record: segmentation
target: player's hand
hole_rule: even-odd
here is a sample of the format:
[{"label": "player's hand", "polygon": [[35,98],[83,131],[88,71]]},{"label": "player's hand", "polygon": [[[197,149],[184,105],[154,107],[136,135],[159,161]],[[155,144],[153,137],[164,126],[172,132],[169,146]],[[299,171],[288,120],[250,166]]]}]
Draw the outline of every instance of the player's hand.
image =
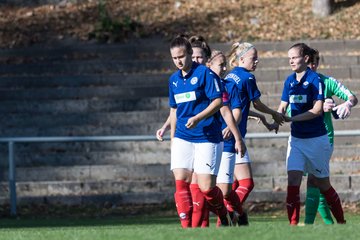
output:
[{"label": "player's hand", "polygon": [[191,129],[196,127],[199,121],[199,119],[195,116],[190,118],[189,118],[186,124],[184,125],[188,128]]},{"label": "player's hand", "polygon": [[165,133],[165,129],[163,128],[159,129],[156,131],[156,137],[158,140],[159,141],[164,141],[163,137]]},{"label": "player's hand", "polygon": [[269,124],[269,129],[268,127],[269,131],[270,131],[274,130],[277,135],[279,128],[279,124],[278,124],[275,122],[271,124]]},{"label": "player's hand", "polygon": [[333,100],[332,98],[326,98],[323,105],[323,111],[326,112],[331,112],[332,110],[336,105]]},{"label": "player's hand", "polygon": [[339,117],[339,118],[344,119],[348,118],[350,116],[351,112],[352,103],[349,101],[347,101],[333,108],[334,112],[336,109],[336,112]]},{"label": "player's hand", "polygon": [[223,138],[224,140],[228,140],[232,137],[232,133],[228,127],[227,127],[223,129],[222,132]]},{"label": "player's hand", "polygon": [[272,116],[275,122],[279,124],[280,125],[282,125],[285,120],[285,118],[284,114],[278,112],[274,112],[276,113],[272,114]]},{"label": "player's hand", "polygon": [[235,149],[236,153],[240,155],[242,159],[243,156],[244,157],[245,154],[247,150],[246,146],[243,140],[239,141],[236,141],[235,144]]}]

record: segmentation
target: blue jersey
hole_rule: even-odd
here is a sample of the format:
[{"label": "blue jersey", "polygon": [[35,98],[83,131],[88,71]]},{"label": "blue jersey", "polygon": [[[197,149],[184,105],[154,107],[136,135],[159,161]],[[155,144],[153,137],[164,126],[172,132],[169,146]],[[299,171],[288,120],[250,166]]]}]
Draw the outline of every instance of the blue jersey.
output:
[{"label": "blue jersey", "polygon": [[175,137],[191,142],[208,142],[219,143],[222,139],[220,116],[221,114],[217,113],[199,122],[195,128],[189,129],[185,126],[189,118],[193,117],[208,107],[213,99],[220,98],[222,97],[222,90],[220,86],[220,78],[208,68],[197,63],[193,62],[191,70],[186,76],[182,76],[181,69],[172,74],[169,80],[169,104],[171,108],[177,108],[177,119]]},{"label": "blue jersey", "polygon": [[[244,138],[246,134],[247,130],[247,123],[249,112],[251,102],[256,100],[260,98],[261,94],[257,86],[255,76],[250,72],[244,68],[240,67],[235,67],[225,78],[225,82],[226,88],[229,94],[230,99],[230,103],[231,109],[237,108],[241,108],[242,114],[242,118],[238,126],[242,136]],[[229,152],[235,152],[234,146],[235,140],[233,138],[228,141],[224,141],[224,151]]]},{"label": "blue jersey", "polygon": [[[281,100],[290,104],[291,116],[295,116],[302,113],[306,112],[313,108],[314,101],[320,100],[324,100],[324,92],[325,87],[323,82],[317,73],[313,71],[308,67],[306,71],[300,82],[296,80],[296,74],[294,73],[289,76],[284,83],[284,87],[282,95]],[[324,122],[323,115],[306,121],[299,121],[291,123],[291,135],[298,138],[311,138],[321,136],[327,134]]]}]

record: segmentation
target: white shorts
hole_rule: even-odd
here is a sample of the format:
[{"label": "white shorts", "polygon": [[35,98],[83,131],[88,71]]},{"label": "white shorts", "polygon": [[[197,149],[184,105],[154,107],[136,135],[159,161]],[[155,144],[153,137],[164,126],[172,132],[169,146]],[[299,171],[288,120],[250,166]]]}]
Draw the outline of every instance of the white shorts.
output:
[{"label": "white shorts", "polygon": [[235,159],[236,155],[235,153],[227,152],[223,152],[222,155],[219,171],[218,173],[216,182],[219,183],[223,183],[232,184],[233,182],[234,177]]},{"label": "white shorts", "polygon": [[[247,150],[244,155],[244,157],[240,157],[242,156],[240,154],[236,154],[236,157],[235,164],[250,163],[251,163],[251,160]],[[244,143],[246,146],[245,138],[243,138]]]},{"label": "white shorts", "polygon": [[179,138],[175,138],[172,140],[171,151],[171,170],[180,168],[189,170],[199,174],[207,174],[216,175],[218,174],[221,158],[223,147],[223,143],[209,143],[211,142],[197,143],[189,142]]},{"label": "white shorts", "polygon": [[322,135],[324,136],[303,139],[290,136],[288,142],[287,156],[286,163],[287,167],[287,171],[295,170],[309,173],[319,178],[329,177],[329,162],[334,148],[330,145],[329,140],[327,135]]}]

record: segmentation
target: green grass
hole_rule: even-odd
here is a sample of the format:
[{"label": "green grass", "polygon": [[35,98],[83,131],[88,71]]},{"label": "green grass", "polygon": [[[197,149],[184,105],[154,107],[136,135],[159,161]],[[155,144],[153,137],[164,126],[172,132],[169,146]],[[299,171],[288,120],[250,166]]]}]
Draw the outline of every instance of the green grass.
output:
[{"label": "green grass", "polygon": [[322,224],[320,217],[315,224],[310,226],[296,227],[289,226],[286,217],[261,216],[261,215],[250,216],[250,227],[215,228],[215,219],[212,218],[211,227],[206,229],[181,229],[178,219],[174,217],[153,217],[149,216],[125,217],[112,217],[95,219],[81,218],[76,219],[72,218],[60,219],[56,218],[42,219],[29,218],[19,219],[0,219],[0,239],[7,239],[15,240],[19,239],[34,240],[49,239],[53,240],[94,239],[102,239],[100,240],[112,239],[116,240],[123,239],[133,239],[137,240],[146,239],[154,239],[158,240],[163,239],[227,239],[268,240],[283,239],[344,239],[349,240],[356,239],[360,239],[360,231],[357,230],[360,225],[360,216],[347,214],[346,217],[347,221],[347,225],[333,225],[329,226]]}]

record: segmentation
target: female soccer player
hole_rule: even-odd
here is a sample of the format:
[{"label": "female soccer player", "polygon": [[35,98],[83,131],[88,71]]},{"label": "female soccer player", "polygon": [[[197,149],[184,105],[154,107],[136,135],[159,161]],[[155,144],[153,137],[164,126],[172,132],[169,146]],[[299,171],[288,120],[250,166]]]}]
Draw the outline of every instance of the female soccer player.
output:
[{"label": "female soccer player", "polygon": [[[204,196],[200,189],[200,188],[197,182],[197,177],[196,173],[193,173],[191,181],[190,188],[193,203],[192,218],[192,227],[209,227],[209,210]],[[192,47],[193,52],[192,55],[192,60],[197,63],[204,65],[206,64],[211,55],[211,51],[210,47],[202,36],[196,36],[196,35],[189,38],[189,41]],[[157,130],[156,135],[159,141],[162,141],[162,138],[165,132],[170,129],[170,116],[160,129]]]},{"label": "female soccer player", "polygon": [[175,179],[176,185],[175,200],[182,227],[186,228],[191,226],[192,199],[189,186],[191,181],[193,170],[197,175],[197,180],[202,193],[203,193],[207,202],[221,220],[221,224],[225,226],[229,225],[228,213],[223,201],[223,196],[221,191],[216,185],[216,177],[219,167],[222,148],[222,138],[220,121],[217,113],[222,105],[222,92],[220,88],[220,81],[219,77],[206,67],[192,61],[192,47],[189,41],[182,36],[178,36],[171,42],[170,51],[174,63],[179,70],[172,74],[169,80],[169,97],[171,132],[171,166]]},{"label": "female soccer player", "polygon": [[[355,95],[344,85],[335,79],[319,73],[318,74],[325,85],[324,95],[325,101],[323,106],[324,116],[324,121],[332,150],[333,152],[334,136],[334,131],[331,112],[336,111],[340,119],[345,119],[350,115],[352,107],[356,105],[358,101]],[[310,174],[308,174],[307,189],[305,205],[305,224],[313,224],[316,216],[318,210],[326,225],[327,224],[333,224],[334,222],[324,196],[316,186],[314,176]],[[318,67],[320,58],[319,53],[316,49],[311,49],[309,59],[308,65],[310,69],[316,72]],[[332,99],[333,96],[335,96],[345,101],[345,102],[337,106],[336,106]]]},{"label": "female soccer player", "polygon": [[[244,156],[246,151],[246,147],[243,141],[241,136],[229,105],[229,99],[228,94],[225,89],[225,91],[223,94],[223,106],[220,110],[222,118],[222,123],[223,135],[224,139],[231,139],[235,143],[230,147],[224,149],[222,155],[219,171],[216,182],[218,187],[222,190],[223,195],[225,204],[232,214],[231,218],[233,222],[233,224],[237,224],[236,217],[238,217],[234,215],[234,211],[240,214],[243,214],[242,206],[240,201],[232,187],[235,163],[235,156],[238,152],[240,156]],[[217,50],[213,50],[210,58],[207,64],[209,68],[215,72],[218,76],[223,77],[225,73],[226,69],[226,57],[222,52]],[[241,146],[237,146],[239,142]],[[241,147],[239,152],[239,147]]]},{"label": "female soccer player", "polygon": [[331,210],[338,223],[345,223],[344,215],[339,196],[330,183],[329,174],[329,162],[332,151],[328,138],[323,118],[324,84],[320,79],[317,73],[307,67],[311,49],[305,43],[299,43],[292,46],[288,51],[289,63],[294,73],[289,76],[284,83],[284,87],[278,112],[285,114],[288,106],[290,104],[291,117],[286,117],[286,121],[291,121],[291,136],[289,137],[287,153],[287,167],[288,179],[287,196],[286,200],[288,217],[290,225],[297,225],[299,221],[300,209],[300,186],[304,171],[313,175],[317,186],[324,195],[327,202],[331,208]]},{"label": "female soccer player", "polygon": [[[251,44],[246,42],[242,43],[237,42],[233,44],[229,57],[229,64],[232,69],[230,73],[226,76],[224,81],[230,97],[230,104],[235,119],[239,125],[239,128],[244,140],[247,130],[247,122],[249,114],[250,104],[252,101],[254,108],[261,112],[272,115],[273,118],[277,123],[282,124],[285,116],[269,108],[261,102],[260,98],[261,94],[257,86],[255,77],[251,72],[255,71],[258,63],[258,57],[256,48]],[[254,187],[254,182],[252,176],[251,161],[247,150],[244,156],[237,155],[234,173],[236,180],[233,188],[241,202],[243,204]],[[239,212],[238,225],[248,225],[247,215],[244,211],[241,215]],[[233,148],[233,140],[224,141],[224,149],[229,149]]]}]

